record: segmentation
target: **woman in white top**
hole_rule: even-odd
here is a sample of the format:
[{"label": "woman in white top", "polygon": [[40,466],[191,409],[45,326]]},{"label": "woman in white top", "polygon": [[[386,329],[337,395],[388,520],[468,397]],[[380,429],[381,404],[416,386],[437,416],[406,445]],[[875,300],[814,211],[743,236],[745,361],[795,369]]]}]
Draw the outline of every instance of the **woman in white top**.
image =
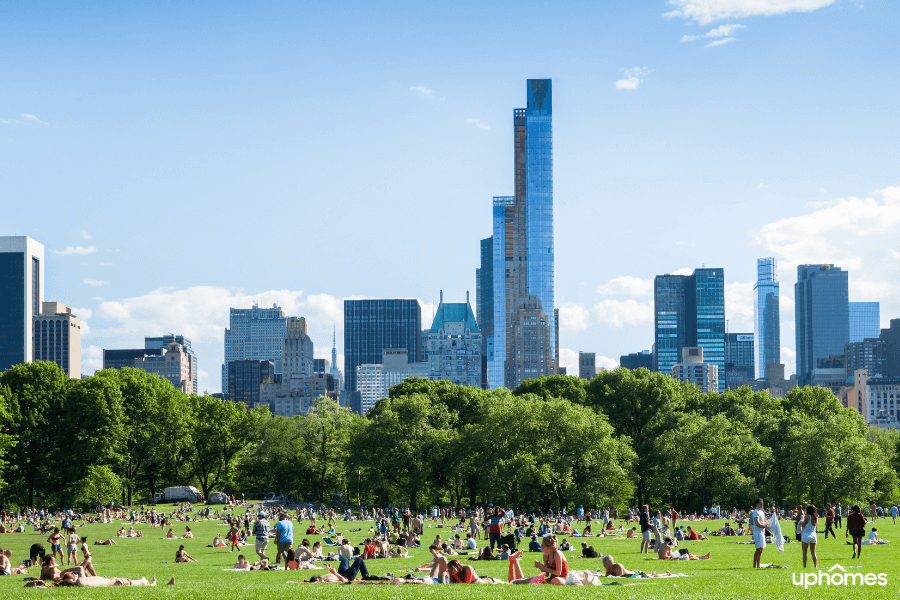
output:
[{"label": "woman in white top", "polygon": [[817,561],[816,548],[817,542],[816,529],[818,518],[817,510],[815,506],[811,504],[806,507],[806,515],[802,521],[803,531],[801,540],[803,557],[803,565],[805,569],[807,565],[807,551],[809,550],[813,559],[814,568],[817,568]]}]

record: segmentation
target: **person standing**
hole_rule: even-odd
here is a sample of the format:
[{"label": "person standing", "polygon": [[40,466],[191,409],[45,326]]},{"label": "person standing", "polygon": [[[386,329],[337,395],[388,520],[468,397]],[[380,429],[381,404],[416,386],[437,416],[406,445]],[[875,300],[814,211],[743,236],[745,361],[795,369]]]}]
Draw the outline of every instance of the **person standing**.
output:
[{"label": "person standing", "polygon": [[893,524],[896,525],[896,521],[898,514],[900,510],[895,502],[890,509],[890,514],[893,520]]},{"label": "person standing", "polygon": [[650,518],[649,506],[645,504],[641,507],[641,511],[639,517],[639,522],[641,530],[642,538],[640,553],[645,554],[649,551],[651,531],[652,528]]},{"label": "person standing", "polygon": [[818,512],[815,506],[811,504],[806,507],[806,514],[803,520],[803,532],[801,541],[803,557],[803,565],[805,569],[807,565],[807,555],[808,549],[811,554],[814,566],[817,569],[817,559],[816,550],[817,540],[816,529],[818,518]]},{"label": "person standing", "polygon": [[836,539],[836,535],[833,528],[835,516],[834,508],[830,505],[826,505],[826,517],[825,540],[830,532],[832,537]]},{"label": "person standing", "polygon": [[490,546],[493,551],[495,543],[499,545],[502,534],[502,527],[504,523],[503,512],[498,506],[494,510],[492,515],[488,523]]},{"label": "person standing", "polygon": [[279,520],[275,527],[276,533],[276,543],[277,551],[275,564],[279,564],[282,554],[286,554],[289,549],[291,549],[293,541],[293,524],[289,519],[286,513],[283,512],[279,514]]},{"label": "person standing", "polygon": [[853,558],[861,558],[861,553],[862,539],[865,535],[865,526],[867,522],[862,513],[861,509],[858,504],[851,507],[845,523],[847,527],[845,534],[845,538],[851,535],[853,548]]},{"label": "person standing", "polygon": [[752,535],[755,547],[755,551],[753,559],[753,568],[760,568],[761,558],[763,551],[766,546],[766,539],[765,535],[766,527],[766,518],[763,499],[757,498],[755,505],[755,509],[751,514],[751,523]]},{"label": "person standing", "polygon": [[839,502],[834,508],[835,514],[835,523],[837,528],[841,528],[842,522],[841,524],[842,518],[842,508]]},{"label": "person standing", "polygon": [[270,525],[266,518],[266,513],[263,511],[259,511],[257,519],[253,526],[252,534],[255,536],[255,546],[257,555],[262,559],[267,559],[265,554],[268,544],[270,529]]}]

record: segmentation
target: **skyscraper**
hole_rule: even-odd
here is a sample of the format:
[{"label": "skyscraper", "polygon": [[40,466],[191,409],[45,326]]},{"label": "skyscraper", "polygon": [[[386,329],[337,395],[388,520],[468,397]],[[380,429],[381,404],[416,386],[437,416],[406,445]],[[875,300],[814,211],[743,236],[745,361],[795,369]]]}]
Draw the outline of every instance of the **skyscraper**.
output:
[{"label": "skyscraper", "polygon": [[755,352],[754,333],[726,333],[725,340],[725,373],[719,373],[719,378],[725,377],[726,388],[733,389],[737,387],[743,382],[755,379],[754,356]]},{"label": "skyscraper", "polygon": [[427,337],[427,361],[430,368],[429,379],[434,380],[447,380],[459,385],[464,385],[481,388],[482,380],[481,340],[482,334],[468,300],[467,292],[467,303],[444,303],[441,290],[440,302]]},{"label": "skyscraper", "polygon": [[849,302],[849,343],[861,342],[866,339],[878,338],[880,334],[880,306],[879,302]]},{"label": "skyscraper", "polygon": [[[371,364],[381,364],[384,349],[406,349],[410,362],[421,362],[423,354],[420,342],[422,326],[421,307],[417,299],[381,299],[379,300],[344,300],[344,349],[345,355],[344,370],[348,397],[357,391],[357,366]],[[361,410],[358,396],[355,400],[348,398],[356,411]]]},{"label": "skyscraper", "polygon": [[15,365],[32,361],[34,354],[34,318],[39,316],[42,308],[44,289],[44,246],[25,236],[21,237],[0,237],[0,373]]},{"label": "skyscraper", "polygon": [[[671,374],[673,365],[677,364],[685,347],[702,347],[705,362],[716,366],[718,375],[725,373],[724,271],[720,268],[699,268],[690,275],[660,275],[655,278],[654,289],[655,319],[655,335],[654,370]],[[719,375],[717,383],[720,391],[725,391],[725,377]]]},{"label": "skyscraper", "polygon": [[594,378],[597,374],[596,367],[596,354],[594,353],[583,352],[579,351],[579,372],[578,374],[579,378],[590,380]]},{"label": "skyscraper", "polygon": [[81,333],[81,322],[73,313],[71,308],[58,302],[43,302],[40,316],[34,317],[34,361],[49,361],[54,362],[72,378],[81,379],[80,337]]},{"label": "skyscraper", "polygon": [[182,350],[189,358],[191,369],[192,385],[193,393],[200,394],[198,382],[199,373],[198,364],[198,358],[191,346],[191,340],[183,335],[177,335],[169,333],[162,336],[145,336],[145,349],[150,350],[160,349],[164,350],[172,343],[177,343],[182,346]]},{"label": "skyscraper", "polygon": [[766,369],[767,364],[780,364],[780,330],[779,285],[777,277],[777,262],[774,257],[757,259],[757,269],[758,277],[754,287],[754,351],[755,379],[767,379]]},{"label": "skyscraper", "polygon": [[476,269],[476,319],[482,334],[482,346],[481,350],[482,368],[482,387],[487,387],[487,363],[493,352],[493,330],[494,308],[493,243],[493,236],[480,240],[480,268]]},{"label": "skyscraper", "polygon": [[492,389],[502,386],[514,389],[524,380],[558,373],[556,318],[554,307],[553,169],[552,126],[552,87],[550,79],[529,79],[527,83],[527,108],[514,109],[513,121],[514,139],[514,197],[498,196],[493,199],[493,258],[492,265],[494,304],[493,335],[493,356],[488,358],[488,384]]},{"label": "skyscraper", "polygon": [[224,346],[224,363],[222,369],[222,390],[227,398],[229,390],[229,379],[227,369],[227,363],[238,360],[259,360],[272,362],[276,373],[281,373],[281,363],[282,341],[284,337],[286,318],[281,308],[275,305],[271,308],[260,308],[255,303],[251,309],[230,308],[230,326],[225,331]]},{"label": "skyscraper", "polygon": [[817,359],[827,358],[833,355],[842,355],[850,337],[849,326],[848,272],[829,264],[798,264],[798,279],[795,285],[795,322],[797,373],[798,383],[801,387],[812,383],[813,370],[817,367]]}]

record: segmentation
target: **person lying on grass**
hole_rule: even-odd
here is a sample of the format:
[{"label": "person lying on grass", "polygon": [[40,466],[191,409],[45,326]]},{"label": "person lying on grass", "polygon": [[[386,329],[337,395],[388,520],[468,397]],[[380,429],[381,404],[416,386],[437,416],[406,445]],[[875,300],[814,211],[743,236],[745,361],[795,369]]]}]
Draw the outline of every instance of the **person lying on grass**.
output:
[{"label": "person lying on grass", "polygon": [[115,541],[116,540],[110,539],[105,540],[101,540],[95,541],[93,545],[102,545],[100,546],[107,545],[117,545]]},{"label": "person lying on grass", "polygon": [[185,545],[181,544],[176,552],[175,557],[175,562],[178,563],[196,562],[198,561],[185,552]]},{"label": "person lying on grass", "polygon": [[[151,581],[147,581],[146,578],[135,580],[124,578],[111,578],[95,576],[82,576],[72,573],[67,573],[57,584],[58,586],[87,587],[103,587],[126,586],[156,586],[157,582],[155,576]],[[166,585],[174,585],[174,577]]]},{"label": "person lying on grass", "polygon": [[604,576],[617,577],[630,577],[636,575],[654,577],[652,578],[671,576],[671,572],[667,572],[663,575],[656,574],[655,572],[647,575],[639,571],[632,571],[627,569],[621,564],[615,562],[612,555],[604,555],[602,558],[602,562],[605,572]]},{"label": "person lying on grass", "polygon": [[68,573],[77,573],[83,576],[86,575],[84,567],[80,565],[63,570],[57,568],[54,556],[49,555],[44,557],[41,568],[39,579],[46,581],[58,582],[63,574]]},{"label": "person lying on grass", "polygon": [[340,558],[340,563],[337,570],[329,565],[324,566],[330,572],[320,576],[311,577],[308,581],[310,583],[343,583],[348,584],[355,580],[357,575],[360,574],[363,580],[368,581],[374,580],[383,581],[393,580],[393,576],[376,576],[369,573],[365,562],[361,557],[357,556],[352,562],[345,558]]}]

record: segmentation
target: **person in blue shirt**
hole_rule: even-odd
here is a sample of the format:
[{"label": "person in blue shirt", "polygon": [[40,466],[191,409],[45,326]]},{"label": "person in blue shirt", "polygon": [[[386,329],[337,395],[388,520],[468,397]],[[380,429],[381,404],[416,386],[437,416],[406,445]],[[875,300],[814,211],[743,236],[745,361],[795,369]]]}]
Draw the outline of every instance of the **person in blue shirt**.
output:
[{"label": "person in blue shirt", "polygon": [[285,513],[283,512],[278,515],[279,520],[275,527],[276,535],[276,543],[277,551],[275,563],[279,564],[282,554],[286,554],[289,549],[291,549],[293,540],[293,524]]},{"label": "person in blue shirt", "polygon": [[542,551],[541,547],[541,543],[537,541],[537,536],[532,536],[531,540],[529,544],[529,552],[540,552]]}]

